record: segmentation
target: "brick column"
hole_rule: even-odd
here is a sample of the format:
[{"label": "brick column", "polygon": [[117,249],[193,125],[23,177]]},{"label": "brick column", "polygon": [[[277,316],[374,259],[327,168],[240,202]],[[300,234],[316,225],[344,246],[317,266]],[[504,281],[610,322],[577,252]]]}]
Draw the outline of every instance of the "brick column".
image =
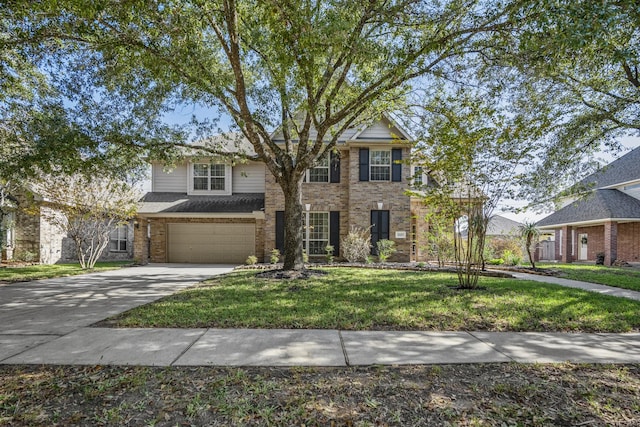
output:
[{"label": "brick column", "polygon": [[572,238],[572,233],[573,227],[565,226],[562,229],[562,256],[561,261],[564,263],[569,263],[573,262],[573,256],[571,255],[572,243],[573,245]]},{"label": "brick column", "polygon": [[612,265],[617,258],[617,242],[618,226],[617,222],[610,221],[604,223],[604,247],[605,257],[604,264],[608,266]]},{"label": "brick column", "polygon": [[137,224],[134,225],[134,260],[138,263],[143,264],[147,264],[149,261],[148,257],[149,253],[149,249],[148,246],[149,242],[147,234],[147,228],[148,220],[141,218],[136,219]]}]

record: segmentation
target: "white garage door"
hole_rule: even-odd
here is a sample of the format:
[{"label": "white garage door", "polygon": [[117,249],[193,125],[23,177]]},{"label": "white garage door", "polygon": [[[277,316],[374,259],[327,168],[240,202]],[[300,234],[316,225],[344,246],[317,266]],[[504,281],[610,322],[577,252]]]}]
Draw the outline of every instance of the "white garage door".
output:
[{"label": "white garage door", "polygon": [[176,263],[243,263],[249,255],[253,255],[255,251],[255,224],[218,224],[196,223],[174,223],[168,225],[168,261]]}]

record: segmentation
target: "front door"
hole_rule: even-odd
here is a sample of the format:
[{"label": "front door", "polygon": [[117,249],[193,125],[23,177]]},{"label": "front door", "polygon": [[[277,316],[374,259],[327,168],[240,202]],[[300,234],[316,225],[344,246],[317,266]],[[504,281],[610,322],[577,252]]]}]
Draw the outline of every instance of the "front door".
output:
[{"label": "front door", "polygon": [[578,255],[578,260],[587,260],[588,258],[588,235],[586,234],[579,234],[578,237],[578,246],[579,250]]},{"label": "front door", "polygon": [[371,252],[372,255],[377,255],[377,241],[385,239],[389,239],[389,210],[371,210],[371,243],[372,247]]}]

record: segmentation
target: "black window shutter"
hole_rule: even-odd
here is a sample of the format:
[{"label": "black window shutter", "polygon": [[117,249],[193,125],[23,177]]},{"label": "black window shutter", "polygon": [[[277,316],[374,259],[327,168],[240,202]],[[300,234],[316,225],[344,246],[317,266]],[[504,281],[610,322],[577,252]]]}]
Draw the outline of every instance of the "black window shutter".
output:
[{"label": "black window shutter", "polygon": [[340,211],[330,211],[330,233],[329,242],[334,248],[333,256],[339,256],[340,242]]},{"label": "black window shutter", "polygon": [[340,157],[339,153],[331,151],[330,156],[330,183],[340,183]]},{"label": "black window shutter", "polygon": [[359,181],[369,181],[369,148],[360,148],[359,153]]},{"label": "black window shutter", "polygon": [[275,220],[275,244],[276,248],[282,253],[284,252],[284,211],[276,211]]},{"label": "black window shutter", "polygon": [[402,149],[394,148],[392,151],[392,182],[402,182],[402,162],[401,164],[402,156]]}]

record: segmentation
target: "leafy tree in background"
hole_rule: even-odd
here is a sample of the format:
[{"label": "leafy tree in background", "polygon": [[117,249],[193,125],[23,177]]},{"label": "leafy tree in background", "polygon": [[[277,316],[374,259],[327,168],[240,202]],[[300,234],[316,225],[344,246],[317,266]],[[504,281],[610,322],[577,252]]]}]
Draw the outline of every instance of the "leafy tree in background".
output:
[{"label": "leafy tree in background", "polygon": [[[474,50],[476,43],[494,33],[514,28],[512,11],[520,2],[450,0],[442,3],[414,0],[334,1],[307,1],[297,2],[236,0],[164,2],[142,0],[129,2],[67,0],[37,2],[18,1],[3,7],[10,19],[9,36],[2,40],[3,48],[34,49],[55,60],[49,66],[58,88],[74,102],[74,122],[89,126],[98,141],[113,142],[133,151],[139,146],[159,156],[174,152],[170,149],[187,144],[190,133],[161,126],[161,116],[177,104],[192,103],[227,113],[281,187],[285,198],[285,239],[284,270],[303,269],[301,185],[306,170],[336,145],[338,135],[345,129],[377,118],[381,112],[398,110],[416,78],[423,77],[420,86],[442,78],[455,78],[457,70],[452,61]],[[197,123],[196,135],[206,136],[208,123]],[[220,154],[220,147],[211,145],[202,149],[205,153]],[[271,131],[277,128],[282,143],[275,142]]]},{"label": "leafy tree in background", "polygon": [[57,173],[43,175],[35,182],[31,183],[30,187],[36,198],[26,209],[30,213],[38,215],[73,240],[78,261],[83,269],[92,269],[109,243],[111,233],[116,226],[123,225],[135,215],[140,194],[125,183],[111,178],[87,177],[81,174],[68,175]]},{"label": "leafy tree in background", "polygon": [[549,196],[570,185],[598,167],[597,162],[590,162],[594,154],[604,149],[615,152],[620,150],[619,136],[638,135],[640,124],[640,10],[636,1],[624,0],[591,1],[585,0],[563,1],[533,0],[521,4],[516,14],[533,14],[514,32],[497,34],[479,57],[484,66],[479,69],[490,84],[509,88],[513,101],[546,115],[548,122],[548,133],[540,142],[545,148],[539,152],[540,161],[522,195],[535,204],[549,201]]}]

